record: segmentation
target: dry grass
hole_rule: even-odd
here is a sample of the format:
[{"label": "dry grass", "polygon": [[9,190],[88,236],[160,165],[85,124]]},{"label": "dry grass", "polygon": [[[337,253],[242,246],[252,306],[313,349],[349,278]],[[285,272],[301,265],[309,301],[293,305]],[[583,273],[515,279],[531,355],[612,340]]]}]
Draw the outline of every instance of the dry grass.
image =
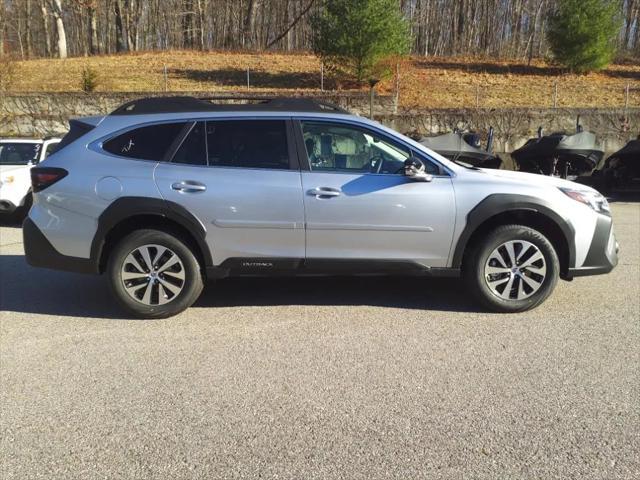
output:
[{"label": "dry grass", "polygon": [[412,58],[402,70],[402,102],[405,107],[532,107],[554,107],[555,87],[557,83],[557,107],[619,107],[625,105],[625,88],[628,83],[631,88],[629,98],[630,106],[640,106],[640,65],[612,65],[605,71],[583,75],[565,74],[558,68],[540,61],[534,61],[530,66],[512,61],[486,61],[470,58],[434,58],[426,59]]},{"label": "dry grass", "polygon": [[[318,59],[309,54],[290,54],[172,51],[58,60],[44,59],[17,62],[12,90],[18,92],[79,91],[82,70],[87,66],[99,73],[98,91],[115,91],[156,92],[165,90],[163,68],[168,69],[168,90],[173,91],[199,91],[203,93],[246,90],[246,69],[251,70],[251,91],[317,92],[320,86],[320,65]],[[625,104],[624,86],[631,84],[630,106],[640,106],[640,64],[613,65],[603,72],[581,75],[563,74],[559,69],[538,60],[530,66],[512,61],[483,60],[475,58],[415,58],[404,61],[401,67],[401,105],[406,108],[511,107],[553,107],[554,85],[558,85],[558,107],[619,107]],[[388,79],[377,88],[382,93],[392,93],[394,86],[393,79]],[[325,84],[329,89],[339,87],[328,79]]]},{"label": "dry grass", "polygon": [[0,93],[3,93],[11,88],[15,78],[16,70],[16,63],[13,58],[7,55],[0,55]]}]

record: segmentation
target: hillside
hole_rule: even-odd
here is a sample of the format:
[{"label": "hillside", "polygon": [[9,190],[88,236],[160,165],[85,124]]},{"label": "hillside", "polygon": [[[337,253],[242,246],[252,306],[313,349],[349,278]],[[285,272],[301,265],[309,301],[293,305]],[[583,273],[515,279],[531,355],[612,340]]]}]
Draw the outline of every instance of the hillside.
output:
[{"label": "hillside", "polygon": [[[318,93],[320,86],[320,62],[311,54],[290,54],[172,51],[123,55],[71,58],[66,60],[42,59],[17,62],[15,76],[10,89],[15,92],[78,91],[82,70],[86,65],[98,72],[98,91],[164,91],[165,85],[163,72],[166,65],[169,91],[200,91],[204,92],[246,91],[246,70],[250,69],[250,92],[273,91]],[[469,58],[433,58],[413,57],[403,62],[400,69],[400,105],[405,108],[513,107],[553,107],[556,82],[558,92],[557,107],[622,107],[625,103],[625,86],[630,84],[629,106],[640,107],[640,64],[613,65],[603,72],[581,75],[564,74],[557,68],[540,61],[534,61],[531,66],[513,61],[499,61]],[[379,93],[393,93],[394,81],[388,78],[378,88]],[[341,88],[328,77],[324,88],[331,89]]]}]

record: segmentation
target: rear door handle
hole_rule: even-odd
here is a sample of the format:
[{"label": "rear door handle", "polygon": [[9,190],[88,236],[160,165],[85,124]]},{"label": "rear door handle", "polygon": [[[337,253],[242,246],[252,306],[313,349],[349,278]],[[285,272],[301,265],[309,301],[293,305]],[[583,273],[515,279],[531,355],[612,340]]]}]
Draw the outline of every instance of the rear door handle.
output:
[{"label": "rear door handle", "polygon": [[317,187],[307,191],[307,195],[314,196],[317,198],[328,198],[341,196],[342,192],[340,189],[330,187]]},{"label": "rear door handle", "polygon": [[190,180],[183,180],[185,181],[180,181],[172,184],[171,188],[182,193],[197,193],[206,191],[207,188],[205,184],[198,182]]}]

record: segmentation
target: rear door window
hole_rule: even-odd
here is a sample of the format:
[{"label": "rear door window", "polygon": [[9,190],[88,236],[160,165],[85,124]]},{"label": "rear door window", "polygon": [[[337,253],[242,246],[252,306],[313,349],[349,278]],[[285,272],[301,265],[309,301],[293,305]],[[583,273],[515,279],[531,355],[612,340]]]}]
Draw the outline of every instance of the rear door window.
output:
[{"label": "rear door window", "polygon": [[179,123],[170,123],[150,125],[131,130],[105,142],[103,146],[104,150],[115,155],[130,158],[159,161],[163,160],[166,154],[186,124],[181,122]]},{"label": "rear door window", "polygon": [[207,165],[206,143],[205,132],[205,122],[196,122],[193,126],[188,134],[176,152],[171,163],[185,164],[203,166]]},{"label": "rear door window", "polygon": [[276,169],[289,169],[289,159],[286,128],[285,120],[234,120],[232,121],[210,121],[206,122],[207,156],[209,166]]}]

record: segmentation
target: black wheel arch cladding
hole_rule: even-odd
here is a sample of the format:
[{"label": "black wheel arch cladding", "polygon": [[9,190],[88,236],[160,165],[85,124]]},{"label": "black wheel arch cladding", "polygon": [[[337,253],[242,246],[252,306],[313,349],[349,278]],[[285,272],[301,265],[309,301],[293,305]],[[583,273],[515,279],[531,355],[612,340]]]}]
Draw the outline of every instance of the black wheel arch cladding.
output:
[{"label": "black wheel arch cladding", "polygon": [[199,251],[198,252],[205,263],[204,268],[212,266],[212,257],[206,242],[206,230],[196,217],[183,207],[175,203],[158,198],[136,197],[121,197],[107,207],[98,219],[98,227],[91,246],[91,261],[96,263],[96,269],[99,269],[108,236],[119,224],[135,217],[144,216],[158,217],[160,219],[166,219],[178,225],[188,232]]},{"label": "black wheel arch cladding", "polygon": [[469,242],[476,231],[493,218],[509,212],[530,212],[534,214],[541,215],[550,222],[562,232],[563,239],[566,244],[568,257],[567,262],[567,268],[574,267],[576,255],[574,237],[576,232],[570,222],[552,209],[550,203],[540,198],[516,194],[493,194],[488,196],[474,207],[468,214],[466,224],[455,246],[452,265],[453,268],[460,268]]}]

